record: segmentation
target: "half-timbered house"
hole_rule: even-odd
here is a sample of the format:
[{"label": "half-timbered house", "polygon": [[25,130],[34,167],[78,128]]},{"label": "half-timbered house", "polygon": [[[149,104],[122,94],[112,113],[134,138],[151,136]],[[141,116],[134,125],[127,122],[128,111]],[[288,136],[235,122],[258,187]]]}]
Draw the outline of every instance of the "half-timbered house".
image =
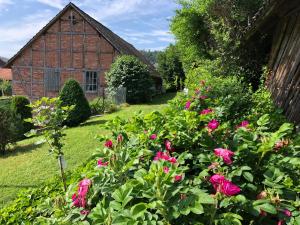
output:
[{"label": "half-timbered house", "polygon": [[71,2],[60,12],[43,28],[14,56],[7,62],[6,67],[12,69],[13,83],[13,95],[25,95],[32,99],[37,99],[44,96],[51,97],[57,96],[65,81],[71,78],[75,79],[81,84],[86,96],[90,99],[103,94],[105,85],[105,72],[109,70],[111,65],[116,57],[123,54],[135,56],[148,65],[157,90],[161,88],[162,80],[155,70],[153,66],[137,49],[103,25],[84,12]]}]

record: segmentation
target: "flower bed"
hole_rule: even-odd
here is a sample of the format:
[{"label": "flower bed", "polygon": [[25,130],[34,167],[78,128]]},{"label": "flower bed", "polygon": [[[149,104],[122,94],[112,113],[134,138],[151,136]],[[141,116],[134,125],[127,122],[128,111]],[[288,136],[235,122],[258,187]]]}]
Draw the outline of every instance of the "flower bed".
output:
[{"label": "flower bed", "polygon": [[104,145],[98,148],[91,163],[82,171],[82,178],[70,186],[65,200],[55,205],[55,198],[51,198],[39,207],[45,210],[34,220],[38,223],[73,224],[79,222],[90,224],[224,224],[300,224],[299,201],[300,184],[299,180],[300,172],[299,136],[294,133],[294,127],[286,122],[277,129],[273,130],[269,115],[247,115],[248,118],[233,118],[228,108],[220,106],[220,98],[212,85],[202,80],[195,91],[187,95],[179,95],[163,113],[154,112],[145,116],[136,115],[130,122],[117,118],[106,125],[113,132],[112,137],[99,137],[99,141],[104,141]]}]

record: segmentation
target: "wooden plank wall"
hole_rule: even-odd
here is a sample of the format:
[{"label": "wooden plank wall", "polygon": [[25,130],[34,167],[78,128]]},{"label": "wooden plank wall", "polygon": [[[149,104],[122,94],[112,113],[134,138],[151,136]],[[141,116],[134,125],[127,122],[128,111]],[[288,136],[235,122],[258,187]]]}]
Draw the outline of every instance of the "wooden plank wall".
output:
[{"label": "wooden plank wall", "polygon": [[289,121],[300,124],[300,11],[298,11],[281,18],[280,22],[277,26],[277,30],[275,33],[269,64],[270,74],[267,85],[272,94],[274,100],[277,105],[284,110],[285,114]]}]

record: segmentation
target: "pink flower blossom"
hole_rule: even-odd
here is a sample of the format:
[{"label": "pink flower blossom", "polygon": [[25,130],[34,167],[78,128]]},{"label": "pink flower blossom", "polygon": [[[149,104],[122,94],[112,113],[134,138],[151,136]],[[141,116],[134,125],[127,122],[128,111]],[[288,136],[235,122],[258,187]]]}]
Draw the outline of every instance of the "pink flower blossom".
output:
[{"label": "pink flower blossom", "polygon": [[211,109],[205,109],[201,111],[200,114],[203,115],[209,114],[213,112],[213,110]]},{"label": "pink flower blossom", "polygon": [[157,153],[155,157],[154,156],[154,161],[162,160],[164,161],[168,161],[173,164],[177,162],[177,161],[175,157],[170,157],[168,153],[165,153],[160,151],[158,152]]},{"label": "pink flower blossom", "polygon": [[113,142],[111,140],[107,140],[105,144],[105,147],[112,149],[113,145]]},{"label": "pink flower blossom", "polygon": [[222,157],[224,162],[226,162],[224,163],[228,165],[232,164],[232,160],[231,158],[234,154],[234,152],[230,151],[231,150],[220,148],[218,148],[214,150],[214,154],[217,156]]},{"label": "pink flower blossom", "polygon": [[237,127],[238,128],[244,127],[248,127],[249,123],[249,121],[245,120],[241,122]]},{"label": "pink flower blossom", "polygon": [[277,224],[278,225],[283,225],[284,224],[284,220],[279,220]]},{"label": "pink flower blossom", "polygon": [[191,101],[187,101],[185,107],[185,109],[189,110],[187,109],[189,109],[191,105]]},{"label": "pink flower blossom", "polygon": [[237,194],[240,193],[241,189],[238,186],[227,180],[224,180],[221,185],[221,193],[225,194],[227,196],[232,196]]},{"label": "pink flower blossom", "polygon": [[219,124],[219,122],[215,119],[211,120],[208,124],[207,127],[212,131],[218,128]]},{"label": "pink flower blossom", "polygon": [[164,173],[168,174],[169,172],[169,167],[164,167],[163,169]]},{"label": "pink flower blossom", "polygon": [[214,174],[216,175],[211,176],[210,181],[209,179],[210,182],[213,186],[216,191],[216,192],[220,192],[227,196],[232,196],[238,194],[241,190],[239,187],[228,180],[226,180],[224,176],[218,174]]},{"label": "pink flower blossom", "polygon": [[182,175],[176,175],[174,178],[175,181],[178,182],[182,180]]},{"label": "pink flower blossom", "polygon": [[155,140],[157,137],[157,135],[155,134],[151,134],[150,137],[151,140]]},{"label": "pink flower blossom", "polygon": [[265,191],[263,191],[259,193],[256,198],[259,199],[265,199],[267,196],[267,192]]},{"label": "pink flower blossom", "polygon": [[287,209],[286,209],[283,211],[284,213],[287,217],[291,217],[292,216],[292,212]]},{"label": "pink flower blossom", "polygon": [[220,186],[225,179],[225,177],[221,175],[217,174],[216,174],[212,176],[211,177],[209,181],[210,181],[210,182],[213,186],[216,191],[217,191],[218,187],[219,186]]},{"label": "pink flower blossom", "polygon": [[204,100],[208,98],[207,96],[203,95],[202,94],[199,98],[202,100]]},{"label": "pink flower blossom", "polygon": [[175,164],[177,161],[175,157],[170,157],[168,160],[170,163]]},{"label": "pink flower blossom", "polygon": [[103,162],[103,160],[101,157],[98,161],[98,166],[101,167],[106,167],[107,166],[109,162]]},{"label": "pink flower blossom", "polygon": [[121,143],[123,141],[123,137],[122,134],[119,134],[117,138],[118,143]]},{"label": "pink flower blossom", "polygon": [[83,179],[85,180],[80,181],[78,187],[77,193],[74,193],[72,196],[73,206],[80,208],[80,207],[85,208],[86,206],[86,196],[88,192],[89,188],[91,184],[92,183],[90,179]]},{"label": "pink flower blossom", "polygon": [[171,152],[175,150],[172,146],[172,143],[168,140],[166,140],[165,143],[165,149],[170,152]]}]

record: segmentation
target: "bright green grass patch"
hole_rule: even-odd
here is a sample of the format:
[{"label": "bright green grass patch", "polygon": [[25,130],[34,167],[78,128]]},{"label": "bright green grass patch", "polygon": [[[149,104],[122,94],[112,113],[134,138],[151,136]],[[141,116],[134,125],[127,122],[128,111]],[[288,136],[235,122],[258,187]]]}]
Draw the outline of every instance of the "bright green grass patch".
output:
[{"label": "bright green grass patch", "polygon": [[[3,157],[0,157],[0,206],[2,206],[17,196],[17,194],[21,189],[31,187],[37,187],[46,180],[54,176],[54,174],[58,174],[58,163],[48,152],[48,146],[45,144],[35,144],[41,139],[38,137],[34,137],[17,143],[14,150]],[[110,132],[104,129],[104,124],[118,115],[122,118],[129,118],[133,116],[135,112],[141,111],[145,113],[145,114],[155,110],[161,111],[166,106],[166,102],[175,96],[175,94],[167,94],[165,95],[154,99],[151,104],[137,105],[132,105],[128,107],[123,107],[120,111],[110,114],[88,120],[84,125],[66,130],[65,146],[64,148],[65,158],[67,162],[67,170],[71,170],[82,164],[92,155],[99,143],[94,137],[98,134],[105,134]]]}]

